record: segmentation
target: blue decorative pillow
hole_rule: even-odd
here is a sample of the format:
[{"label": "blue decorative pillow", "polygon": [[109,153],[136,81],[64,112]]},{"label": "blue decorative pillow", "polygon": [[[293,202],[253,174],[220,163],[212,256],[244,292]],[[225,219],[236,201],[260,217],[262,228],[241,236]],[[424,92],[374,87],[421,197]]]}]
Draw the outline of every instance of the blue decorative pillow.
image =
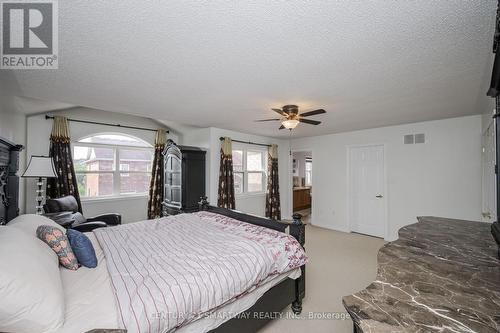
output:
[{"label": "blue decorative pillow", "polygon": [[90,240],[87,236],[80,232],[72,229],[67,229],[66,235],[68,238],[72,249],[79,263],[84,266],[90,268],[95,268],[97,265],[97,260],[93,246]]}]

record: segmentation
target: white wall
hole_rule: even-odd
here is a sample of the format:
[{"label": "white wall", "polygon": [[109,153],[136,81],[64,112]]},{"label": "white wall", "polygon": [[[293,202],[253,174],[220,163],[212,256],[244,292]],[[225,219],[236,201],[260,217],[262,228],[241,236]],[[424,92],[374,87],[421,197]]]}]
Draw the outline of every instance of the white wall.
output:
[{"label": "white wall", "polygon": [[106,213],[118,213],[122,215],[122,223],[127,223],[141,221],[147,219],[147,209],[148,197],[146,194],[145,196],[141,196],[129,198],[121,198],[99,199],[92,201],[88,201],[82,200],[82,206],[85,217],[91,217]]},{"label": "white wall", "polygon": [[16,111],[15,106],[8,101],[9,97],[0,97],[1,100],[0,105],[0,137],[4,138],[8,140],[17,144],[24,144],[26,140],[26,116],[21,113]]},{"label": "white wall", "polygon": [[[147,219],[147,195],[128,198],[120,198],[92,200],[88,200],[82,199],[82,206],[85,215],[89,216],[112,212],[120,213],[124,223]],[[53,115],[61,115],[71,118],[101,122],[149,128],[163,128],[163,126],[151,119],[79,107],[55,112],[49,112]],[[49,149],[49,138],[52,127],[52,120],[45,120],[45,114],[41,115],[36,115],[27,117],[27,156],[36,155],[48,155]],[[155,132],[88,124],[74,122],[70,122],[70,131],[72,140],[76,141],[81,138],[92,134],[110,132],[123,133],[135,136],[144,140],[153,145],[155,137]],[[34,180],[27,181],[26,196],[26,212],[30,213],[35,211],[34,203],[35,201],[35,195],[34,191],[35,187]],[[178,141],[178,135],[175,133],[170,133],[168,137]]]},{"label": "white wall", "polygon": [[[343,231],[349,231],[348,216],[347,147],[351,145],[374,144],[385,144],[385,161],[387,169],[387,192],[384,196],[388,202],[388,233],[386,239],[393,240],[397,238],[397,232],[400,227],[416,222],[416,216],[430,215],[472,220],[480,220],[481,204],[481,115],[411,124],[329,135],[297,139],[292,141],[292,150],[311,150],[314,161],[314,170],[313,185],[315,193],[312,223],[322,227]],[[426,144],[403,145],[403,135],[425,132]]]},{"label": "white wall", "polygon": [[[287,194],[289,191],[290,186],[288,177],[289,173],[289,146],[288,141],[271,138],[211,127],[207,129],[198,129],[182,134],[182,144],[197,146],[207,149],[207,195],[211,204],[217,204],[219,170],[220,162],[220,137],[227,136],[235,140],[248,141],[265,144],[278,144],[279,162],[280,189],[282,218],[290,218],[290,201]],[[236,201],[236,209],[245,212],[261,216],[265,216],[265,194],[263,195],[253,195],[237,196]]]},{"label": "white wall", "polygon": [[[12,96],[0,96],[0,137],[21,145],[26,146],[26,116],[17,109]],[[24,213],[25,202],[24,179],[20,177],[19,200],[20,213]],[[24,171],[26,163],[26,149],[20,152],[19,165],[19,176]]]}]

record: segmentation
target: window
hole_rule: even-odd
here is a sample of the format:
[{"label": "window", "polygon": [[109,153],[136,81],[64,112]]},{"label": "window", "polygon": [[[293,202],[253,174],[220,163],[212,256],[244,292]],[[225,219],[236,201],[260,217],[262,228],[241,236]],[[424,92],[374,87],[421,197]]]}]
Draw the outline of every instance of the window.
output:
[{"label": "window", "polygon": [[[120,170],[121,172],[125,171],[129,171],[129,169],[130,165],[128,164],[122,164],[124,163],[120,164]],[[129,173],[121,173],[121,177],[129,177]]]},{"label": "window", "polygon": [[73,144],[73,158],[79,193],[82,198],[113,197],[138,194],[145,194],[149,191],[152,163],[154,151],[151,145],[135,137],[112,133],[110,134],[97,134],[80,140]]},{"label": "window", "polygon": [[265,192],[266,186],[266,159],[267,151],[253,148],[246,149],[240,148],[236,148],[232,150],[233,158],[233,169],[235,194],[256,193],[261,193]]},{"label": "window", "polygon": [[306,158],[305,165],[305,185],[308,186],[312,186],[312,159],[310,158]]}]

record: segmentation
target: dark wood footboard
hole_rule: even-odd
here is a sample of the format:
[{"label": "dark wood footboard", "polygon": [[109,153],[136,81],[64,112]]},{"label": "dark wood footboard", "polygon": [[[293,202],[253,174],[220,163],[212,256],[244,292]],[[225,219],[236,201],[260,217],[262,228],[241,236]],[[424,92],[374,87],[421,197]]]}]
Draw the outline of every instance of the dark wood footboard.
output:
[{"label": "dark wood footboard", "polygon": [[290,235],[297,239],[297,240],[304,248],[305,240],[305,225],[301,222],[302,216],[299,214],[293,214],[293,222],[285,221],[280,221],[249,214],[234,210],[213,206],[209,204],[205,196],[199,204],[199,210],[207,211],[233,218],[237,220],[260,226],[286,233],[288,228]]},{"label": "dark wood footboard", "polygon": [[[305,265],[301,267],[302,273],[300,277],[294,280],[289,278],[286,279],[269,290],[260,298],[254,306],[243,312],[243,315],[229,320],[209,333],[224,333],[229,332],[250,333],[255,332],[269,321],[273,319],[273,314],[282,310],[291,304],[292,311],[297,315],[301,313],[302,309],[302,301],[305,296],[305,280],[306,276]],[[293,222],[273,220],[237,211],[209,205],[205,197],[200,201],[199,209],[230,217],[245,222],[283,232],[287,232],[296,239],[303,248],[305,244],[305,226],[301,220],[302,216],[294,213]]]}]

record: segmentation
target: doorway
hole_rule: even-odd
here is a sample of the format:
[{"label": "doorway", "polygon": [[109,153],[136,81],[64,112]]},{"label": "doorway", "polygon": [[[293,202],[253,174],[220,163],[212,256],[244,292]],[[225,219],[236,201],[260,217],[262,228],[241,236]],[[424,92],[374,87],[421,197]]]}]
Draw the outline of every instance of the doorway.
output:
[{"label": "doorway", "polygon": [[295,151],[292,155],[292,201],[293,213],[300,213],[303,217],[303,223],[307,224],[311,222],[313,194],[313,164],[312,151]]},{"label": "doorway", "polygon": [[349,194],[349,216],[350,230],[353,232],[384,238],[386,234],[387,215],[385,191],[386,187],[385,166],[385,149],[384,145],[366,145],[362,146],[354,146],[348,147],[348,168],[349,174],[348,178]]}]

